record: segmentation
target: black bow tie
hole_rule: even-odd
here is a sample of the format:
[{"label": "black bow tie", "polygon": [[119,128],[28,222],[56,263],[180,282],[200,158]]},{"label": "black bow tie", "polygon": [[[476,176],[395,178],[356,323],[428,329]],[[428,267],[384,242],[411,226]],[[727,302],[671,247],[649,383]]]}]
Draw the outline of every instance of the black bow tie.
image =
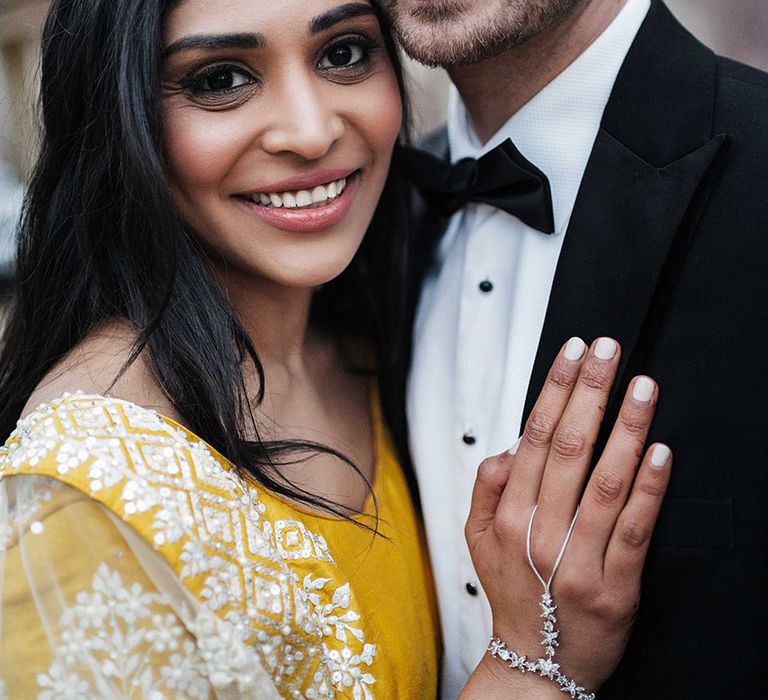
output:
[{"label": "black bow tie", "polygon": [[409,149],[408,156],[409,174],[428,203],[445,215],[451,215],[469,202],[485,203],[503,210],[517,217],[529,226],[545,233],[554,233],[554,221],[550,185],[547,176],[521,154],[509,138],[478,159],[466,158],[452,164],[421,150]]}]

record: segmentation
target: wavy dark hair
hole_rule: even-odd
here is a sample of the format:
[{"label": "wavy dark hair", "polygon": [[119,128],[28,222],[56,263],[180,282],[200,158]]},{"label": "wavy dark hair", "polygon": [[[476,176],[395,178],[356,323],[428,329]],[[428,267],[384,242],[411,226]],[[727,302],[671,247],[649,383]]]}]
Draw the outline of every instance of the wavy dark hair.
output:
[{"label": "wavy dark hair", "polygon": [[[162,30],[165,12],[175,3],[141,0],[53,0],[43,33],[41,89],[42,143],[21,219],[15,282],[0,360],[0,432],[4,438],[11,432],[26,402],[46,373],[93,330],[111,319],[128,320],[138,337],[123,371],[144,352],[158,385],[191,429],[228,458],[241,472],[271,490],[340,517],[351,517],[350,509],[298,487],[280,476],[279,465],[305,459],[318,451],[334,454],[363,476],[345,456],[328,447],[304,441],[267,441],[260,439],[252,410],[264,394],[264,373],[258,354],[173,204],[165,178],[161,101]],[[360,248],[347,270],[313,296],[312,321],[342,337],[364,337],[375,347],[385,417],[399,401],[390,395],[397,383],[388,381],[402,361],[404,329],[403,298],[407,226],[404,188],[397,149],[382,201]],[[396,71],[407,114],[402,72],[393,38],[382,22],[387,51]],[[243,377],[243,364],[251,362],[261,382],[257,397],[248,396]]]}]

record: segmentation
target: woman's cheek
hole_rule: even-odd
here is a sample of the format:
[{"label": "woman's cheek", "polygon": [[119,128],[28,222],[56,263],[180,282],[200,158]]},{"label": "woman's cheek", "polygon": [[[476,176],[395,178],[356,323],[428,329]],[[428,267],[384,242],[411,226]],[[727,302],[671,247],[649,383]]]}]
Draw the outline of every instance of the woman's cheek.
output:
[{"label": "woman's cheek", "polygon": [[166,114],[164,129],[170,174],[176,187],[190,195],[194,195],[196,190],[208,186],[217,186],[228,172],[244,145],[240,143],[248,132],[234,115],[217,112],[208,112],[188,107],[171,109]]},{"label": "woman's cheek", "polygon": [[393,147],[397,139],[402,127],[403,113],[403,108],[398,83],[393,73],[389,79],[385,90],[379,93],[377,109],[377,121],[382,134],[382,138]]}]

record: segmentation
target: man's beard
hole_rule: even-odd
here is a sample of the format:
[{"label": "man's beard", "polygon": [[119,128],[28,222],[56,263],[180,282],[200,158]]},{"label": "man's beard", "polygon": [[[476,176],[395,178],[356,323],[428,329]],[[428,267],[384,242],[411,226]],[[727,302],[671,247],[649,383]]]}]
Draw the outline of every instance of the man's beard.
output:
[{"label": "man's beard", "polygon": [[494,11],[487,14],[474,13],[467,17],[464,3],[460,0],[437,0],[419,4],[406,14],[398,8],[389,9],[400,42],[408,55],[426,65],[447,67],[479,63],[525,43],[545,29],[562,19],[582,0],[507,0]]}]

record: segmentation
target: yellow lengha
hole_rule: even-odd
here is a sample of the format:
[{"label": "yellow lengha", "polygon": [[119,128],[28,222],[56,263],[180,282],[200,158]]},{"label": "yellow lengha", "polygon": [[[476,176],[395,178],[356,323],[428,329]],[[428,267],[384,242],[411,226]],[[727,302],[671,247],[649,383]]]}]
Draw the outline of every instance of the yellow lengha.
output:
[{"label": "yellow lengha", "polygon": [[439,640],[435,604],[421,528],[377,410],[374,414],[377,454],[374,488],[380,521],[378,537],[346,521],[313,513],[242,480],[224,457],[182,426],[147,409],[113,398],[72,394],[39,408],[21,422],[0,452],[0,587],[0,698],[334,698],[435,698]]}]

